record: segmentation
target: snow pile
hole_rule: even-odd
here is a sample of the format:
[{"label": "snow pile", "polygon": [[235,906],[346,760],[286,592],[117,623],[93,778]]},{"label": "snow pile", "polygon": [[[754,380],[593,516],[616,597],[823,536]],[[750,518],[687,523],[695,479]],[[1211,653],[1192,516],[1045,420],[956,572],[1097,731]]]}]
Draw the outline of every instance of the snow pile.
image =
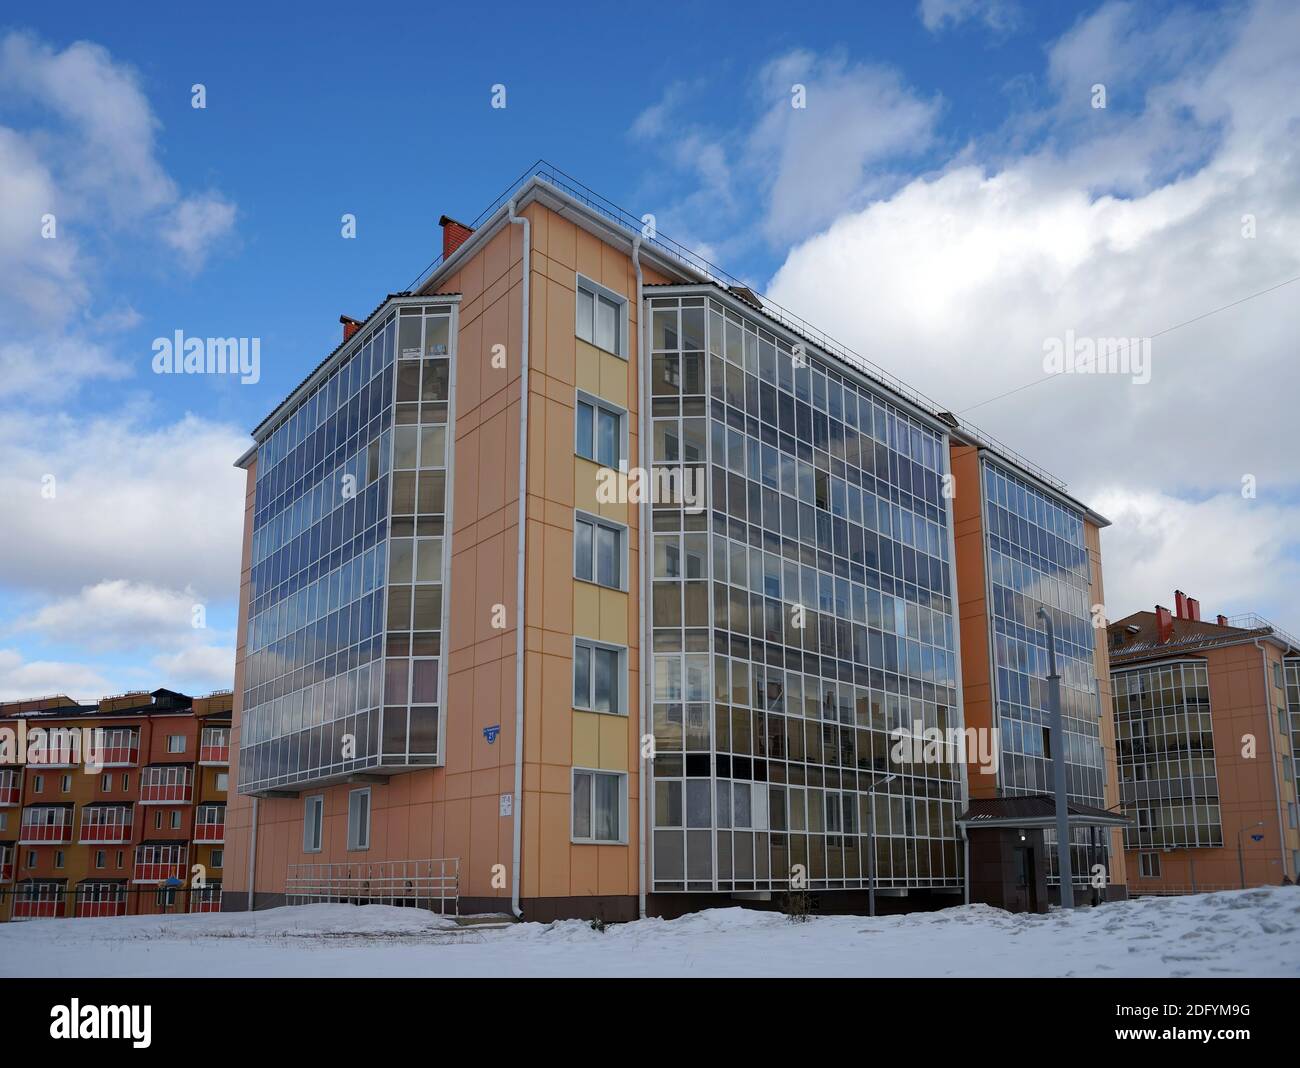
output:
[{"label": "snow pile", "polygon": [[687,976],[1300,976],[1300,888],[1279,887],[1172,898],[1150,898],[1046,915],[1013,915],[981,904],[891,917],[817,917],[796,925],[778,913],[732,907],[711,909],[674,920],[651,919],[595,930],[585,921],[516,924],[503,929],[478,929],[420,910],[380,906],[314,905],[243,914],[32,921],[0,925],[0,976],[272,975],[429,976]]}]

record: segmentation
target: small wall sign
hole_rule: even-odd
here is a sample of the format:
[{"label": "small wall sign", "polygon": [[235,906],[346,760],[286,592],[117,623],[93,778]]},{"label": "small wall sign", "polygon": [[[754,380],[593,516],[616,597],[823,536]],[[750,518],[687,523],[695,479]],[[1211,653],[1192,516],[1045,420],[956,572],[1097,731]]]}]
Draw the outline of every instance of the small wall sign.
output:
[{"label": "small wall sign", "polygon": [[501,729],[499,724],[495,724],[483,728],[483,734],[489,745],[493,744],[497,738]]}]

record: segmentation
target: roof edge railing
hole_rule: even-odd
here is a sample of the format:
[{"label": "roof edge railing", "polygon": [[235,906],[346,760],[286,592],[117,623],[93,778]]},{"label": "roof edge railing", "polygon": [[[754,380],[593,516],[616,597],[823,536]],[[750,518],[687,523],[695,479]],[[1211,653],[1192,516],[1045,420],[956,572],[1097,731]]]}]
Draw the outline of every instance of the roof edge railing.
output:
[{"label": "roof edge railing", "polygon": [[[756,292],[765,313],[791,330],[801,335],[863,375],[899,395],[935,418],[952,410],[903,382],[903,381],[764,295]],[[548,162],[540,159],[516,180],[468,225],[475,231],[531,180],[538,178],[634,234],[642,232],[643,224],[641,220]],[[656,230],[654,236],[642,236],[642,241],[697,273],[728,287],[753,287]],[[979,443],[1004,457],[1061,493],[1069,493],[1066,483],[983,430],[963,420],[960,428]],[[439,255],[404,290],[415,294],[443,264],[445,257]]]}]

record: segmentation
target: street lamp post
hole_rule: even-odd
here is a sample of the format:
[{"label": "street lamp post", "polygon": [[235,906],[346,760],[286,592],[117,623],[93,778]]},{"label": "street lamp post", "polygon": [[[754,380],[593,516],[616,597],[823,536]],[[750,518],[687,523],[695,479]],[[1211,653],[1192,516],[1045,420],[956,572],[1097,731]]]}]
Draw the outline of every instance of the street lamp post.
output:
[{"label": "street lamp post", "polygon": [[1237,833],[1237,847],[1239,866],[1239,875],[1242,889],[1246,889],[1246,878],[1245,874],[1242,835],[1245,830],[1257,827],[1264,827],[1264,821],[1258,821],[1254,825],[1240,827]]},{"label": "street lamp post", "polygon": [[1064,737],[1061,706],[1061,679],[1057,668],[1052,618],[1041,606],[1036,614],[1045,624],[1049,662],[1048,684],[1049,690],[1049,708],[1053,746],[1052,758],[1054,781],[1058,866],[1060,881],[1060,901],[1063,908],[1073,908],[1073,893],[1064,762]]},{"label": "street lamp post", "polygon": [[876,790],[897,778],[897,774],[889,774],[884,778],[873,783],[867,791],[869,802],[868,855],[869,916],[876,916],[875,879],[874,820],[874,798]]}]

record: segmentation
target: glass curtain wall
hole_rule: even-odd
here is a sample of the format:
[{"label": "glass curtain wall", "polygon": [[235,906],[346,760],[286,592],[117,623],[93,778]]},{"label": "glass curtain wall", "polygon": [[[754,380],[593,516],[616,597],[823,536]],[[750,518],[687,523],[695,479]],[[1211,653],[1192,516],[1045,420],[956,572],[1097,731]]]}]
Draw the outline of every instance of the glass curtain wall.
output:
[{"label": "glass curtain wall", "polygon": [[[762,321],[704,296],[652,300],[651,408],[655,473],[676,472],[679,487],[702,489],[666,503],[664,477],[652,512],[653,772],[652,887],[656,892],[786,890],[795,871],[806,874],[809,889],[855,889],[867,886],[869,833],[874,815],[876,878],[881,887],[960,887],[962,877],[955,819],[962,791],[960,770],[947,746],[933,762],[899,766],[890,761],[893,729],[958,727],[948,514],[940,490],[947,454],[944,437],[870,388],[764,328]],[[892,771],[899,775],[871,800],[867,790]]]}]

